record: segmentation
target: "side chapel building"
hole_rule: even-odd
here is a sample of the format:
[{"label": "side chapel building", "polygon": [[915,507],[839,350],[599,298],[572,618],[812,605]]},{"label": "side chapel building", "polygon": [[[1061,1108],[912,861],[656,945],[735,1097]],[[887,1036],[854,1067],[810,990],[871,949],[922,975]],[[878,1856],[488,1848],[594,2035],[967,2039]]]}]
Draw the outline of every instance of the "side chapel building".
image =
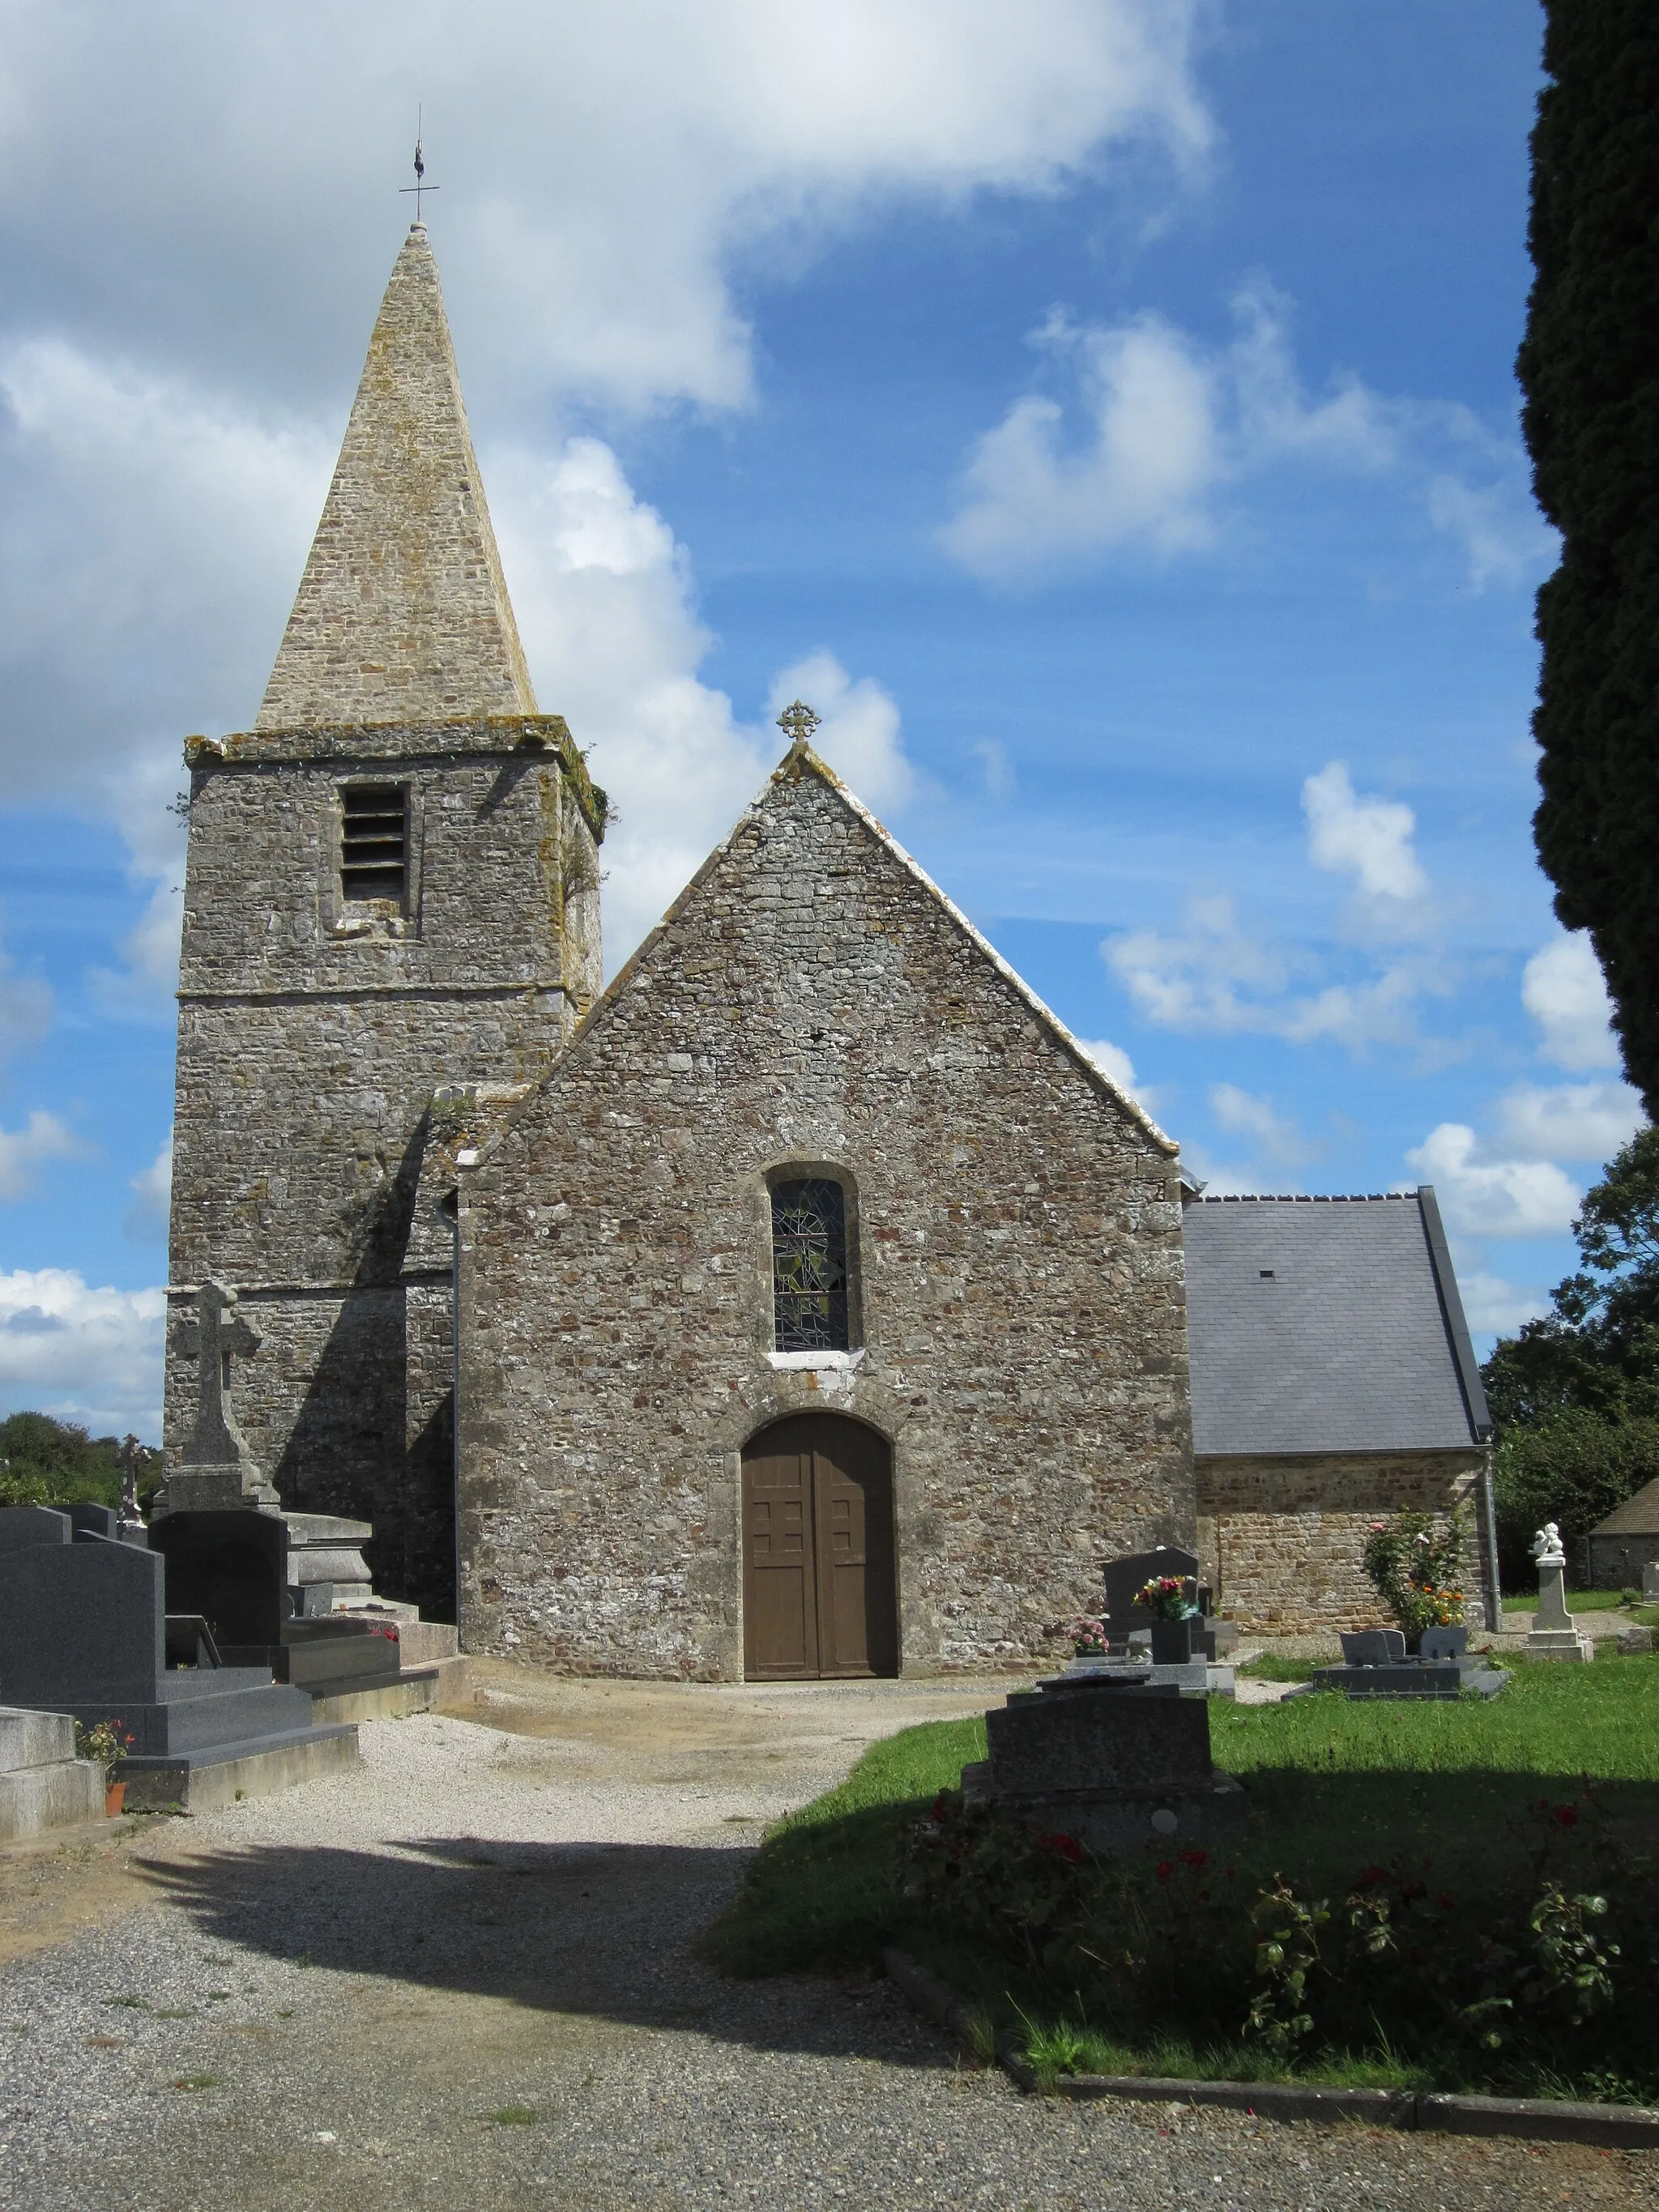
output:
[{"label": "side chapel building", "polygon": [[[1160,1543],[1198,1547],[1224,1606],[1260,1626],[1356,1625],[1378,1617],[1356,1560],[1371,1514],[1477,1495],[1486,1461],[1486,1413],[1432,1196],[1345,1202],[1199,1200],[1171,1139],[1114,1083],[813,751],[803,708],[781,766],[607,990],[601,986],[599,879],[607,806],[562,719],[538,712],[492,535],[426,231],[417,222],[398,257],[300,592],[252,731],[186,744],[191,781],[180,995],[169,1295],[182,1306],[210,1274],[234,1285],[260,1346],[237,1370],[237,1411],[258,1464],[290,1508],[370,1518],[377,1585],[461,1621],[464,1644],[574,1671],[709,1679],[908,1673],[1043,1661],[1098,1599],[1104,1559]],[[167,1447],[176,1455],[194,1398],[194,1369],[169,1338]]]}]

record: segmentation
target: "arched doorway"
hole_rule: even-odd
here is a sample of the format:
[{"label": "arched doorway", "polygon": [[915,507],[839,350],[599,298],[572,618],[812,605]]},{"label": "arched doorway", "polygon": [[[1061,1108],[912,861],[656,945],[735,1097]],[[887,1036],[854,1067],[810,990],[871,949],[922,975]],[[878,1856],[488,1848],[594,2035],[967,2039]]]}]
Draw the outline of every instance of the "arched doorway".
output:
[{"label": "arched doorway", "polygon": [[745,1677],[751,1680],[839,1678],[896,1675],[898,1654],[890,1447],[876,1431],[848,1418],[817,1413],[791,1416],[759,1431],[743,1450],[744,1583]]}]

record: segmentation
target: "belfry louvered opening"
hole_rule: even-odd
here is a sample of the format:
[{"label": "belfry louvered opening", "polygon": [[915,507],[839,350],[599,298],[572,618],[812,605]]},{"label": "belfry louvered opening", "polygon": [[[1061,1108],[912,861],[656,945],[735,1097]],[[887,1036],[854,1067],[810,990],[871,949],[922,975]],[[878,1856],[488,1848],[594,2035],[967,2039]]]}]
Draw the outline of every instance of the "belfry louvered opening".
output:
[{"label": "belfry louvered opening", "polygon": [[352,785],[341,787],[342,825],[341,875],[343,896],[347,902],[389,901],[402,908],[405,899],[407,875],[407,812],[405,788],[398,785]]}]

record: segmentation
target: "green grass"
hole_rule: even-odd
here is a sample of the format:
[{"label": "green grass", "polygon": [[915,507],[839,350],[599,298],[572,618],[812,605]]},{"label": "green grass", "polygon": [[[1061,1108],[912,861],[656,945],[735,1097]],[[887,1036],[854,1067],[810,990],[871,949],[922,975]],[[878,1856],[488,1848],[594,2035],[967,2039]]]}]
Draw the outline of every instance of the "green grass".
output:
[{"label": "green grass", "polygon": [[1310,1680],[1316,1669],[1335,1662],[1312,1658],[1291,1658],[1272,1653],[1264,1653],[1237,1668],[1236,1674],[1241,1677],[1275,1682],[1298,1683]]},{"label": "green grass", "polygon": [[[1607,1657],[1587,1666],[1520,1660],[1498,1699],[1352,1704],[1333,1692],[1257,1708],[1210,1701],[1214,1760],[1244,1780],[1250,1803],[1249,1832],[1234,1853],[1241,1881],[1260,1881],[1279,1869],[1340,1897],[1362,1864],[1426,1861],[1434,1880],[1474,1908],[1522,1857],[1539,1798],[1571,1799],[1589,1778],[1611,1823],[1641,1849],[1659,1835],[1659,1656]],[[1261,2079],[1274,2071],[1260,2050],[1230,2042],[1207,2048],[1163,2033],[1134,2039],[1101,2028],[934,1920],[904,1893],[906,1831],[939,1790],[957,1786],[963,1763],[986,1756],[982,1720],[920,1725],[870,1747],[843,1784],[769,1830],[738,1898],[704,1942],[713,1961],[737,1974],[876,1969],[887,1943],[909,1948],[978,2007],[1000,2033],[1024,2041],[1040,2073],[1070,2070]],[[1361,2052],[1326,2052],[1299,2068],[1300,2077],[1351,2086],[1491,2087],[1468,2055],[1401,2056],[1383,2045]],[[1530,2082],[1540,2094],[1568,2094],[1534,2071]],[[1578,2094],[1609,2094],[1578,2075]]]},{"label": "green grass", "polygon": [[[1569,1610],[1573,1613],[1612,1611],[1619,1609],[1633,1598],[1639,1603],[1639,1594],[1632,1592],[1584,1589],[1567,1591],[1566,1595]],[[1524,1595],[1506,1596],[1502,1601],[1504,1613],[1516,1612],[1528,1614],[1537,1610],[1537,1594],[1534,1592]]]}]

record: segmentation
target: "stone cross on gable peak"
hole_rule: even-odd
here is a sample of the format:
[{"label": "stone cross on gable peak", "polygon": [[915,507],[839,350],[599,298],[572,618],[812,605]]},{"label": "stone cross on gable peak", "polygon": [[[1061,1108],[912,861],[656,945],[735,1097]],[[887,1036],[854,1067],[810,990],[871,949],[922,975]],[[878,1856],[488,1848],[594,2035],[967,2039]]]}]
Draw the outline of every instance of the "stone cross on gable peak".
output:
[{"label": "stone cross on gable peak", "polygon": [[257,1350],[261,1338],[239,1314],[237,1291],[213,1279],[199,1285],[196,1319],[177,1323],[174,1338],[181,1352],[197,1358],[198,1401],[196,1423],[185,1458],[186,1464],[222,1466],[248,1462],[250,1453],[231,1410],[229,1394],[233,1359]]},{"label": "stone cross on gable peak", "polygon": [[777,718],[777,726],[783,731],[792,744],[811,741],[822,720],[811,708],[798,698]]}]

